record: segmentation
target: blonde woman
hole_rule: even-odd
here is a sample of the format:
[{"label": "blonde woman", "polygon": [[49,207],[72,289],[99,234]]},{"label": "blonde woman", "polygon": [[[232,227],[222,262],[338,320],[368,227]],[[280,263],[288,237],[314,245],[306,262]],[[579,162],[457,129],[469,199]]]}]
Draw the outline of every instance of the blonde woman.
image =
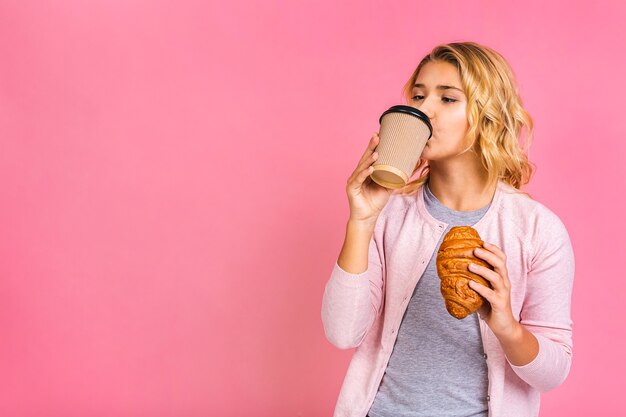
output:
[{"label": "blonde woman", "polygon": [[[520,189],[530,180],[533,170],[526,154],[533,133],[532,119],[523,107],[513,74],[505,59],[496,51],[471,41],[438,45],[419,64],[405,86],[406,102],[428,115],[434,130],[414,171],[420,176],[395,193],[374,183],[369,177],[377,157],[378,135],[373,136],[346,185],[350,211],[344,243],[325,288],[322,301],[322,319],[327,339],[340,349],[355,348],[335,408],[334,417],[461,416],[519,417],[539,415],[540,393],[558,387],[568,375],[572,358],[572,323],[570,311],[574,271],[574,254],[567,230],[557,215]],[[474,254],[493,266],[493,270],[477,265],[469,269],[489,281],[492,289],[471,282],[470,286],[488,301],[479,312],[459,321],[446,311],[435,263],[438,248],[450,227],[468,225],[476,229],[486,244]]]}]

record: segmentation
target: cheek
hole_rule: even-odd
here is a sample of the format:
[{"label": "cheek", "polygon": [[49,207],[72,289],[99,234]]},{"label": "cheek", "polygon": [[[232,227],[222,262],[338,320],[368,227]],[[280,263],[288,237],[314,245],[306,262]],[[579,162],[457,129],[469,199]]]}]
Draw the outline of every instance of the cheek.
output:
[{"label": "cheek", "polygon": [[466,135],[469,125],[466,119],[464,114],[457,114],[454,118],[449,120],[445,127],[446,136],[453,142],[462,142]]},{"label": "cheek", "polygon": [[467,119],[467,115],[465,111],[465,107],[457,109],[452,109],[448,112],[439,115],[439,124],[437,132],[441,135],[448,136],[461,134],[469,128],[469,124]]},{"label": "cheek", "polygon": [[467,119],[467,114],[464,107],[458,109],[454,112],[451,115],[450,121],[450,125],[454,126],[458,129],[465,129],[470,126]]}]

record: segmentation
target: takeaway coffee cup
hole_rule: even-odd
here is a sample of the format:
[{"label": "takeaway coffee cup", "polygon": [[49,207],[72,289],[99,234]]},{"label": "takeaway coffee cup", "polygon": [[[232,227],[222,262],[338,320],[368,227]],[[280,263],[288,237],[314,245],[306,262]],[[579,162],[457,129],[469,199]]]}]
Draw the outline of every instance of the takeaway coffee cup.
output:
[{"label": "takeaway coffee cup", "polygon": [[395,189],[402,188],[409,180],[427,142],[432,135],[432,128],[429,118],[422,112],[414,107],[403,105],[394,105],[381,115],[380,120],[379,143],[376,149],[379,155],[377,160],[373,165],[374,170],[370,175],[373,181],[386,188]]}]

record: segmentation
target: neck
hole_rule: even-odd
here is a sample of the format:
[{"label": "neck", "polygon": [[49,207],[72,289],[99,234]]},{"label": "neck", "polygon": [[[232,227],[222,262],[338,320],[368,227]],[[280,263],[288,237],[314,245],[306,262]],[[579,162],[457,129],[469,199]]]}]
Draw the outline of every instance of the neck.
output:
[{"label": "neck", "polygon": [[492,200],[495,193],[496,183],[488,187],[488,173],[477,158],[468,158],[443,161],[429,161],[429,178],[428,185],[431,192],[444,206],[457,211],[475,211],[487,206]]}]

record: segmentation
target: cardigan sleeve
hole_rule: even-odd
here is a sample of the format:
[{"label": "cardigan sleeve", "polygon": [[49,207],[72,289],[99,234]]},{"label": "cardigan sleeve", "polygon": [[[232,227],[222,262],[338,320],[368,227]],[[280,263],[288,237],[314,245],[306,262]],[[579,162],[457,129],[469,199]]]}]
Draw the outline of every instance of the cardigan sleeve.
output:
[{"label": "cardigan sleeve", "polygon": [[383,295],[384,267],[382,249],[376,238],[379,222],[370,240],[368,252],[368,268],[365,272],[358,274],[353,274],[341,269],[336,260],[323,294],[321,316],[326,337],[332,344],[341,349],[347,349],[356,347],[360,345],[380,311]]},{"label": "cardigan sleeve", "polygon": [[571,303],[575,267],[573,248],[567,231],[561,220],[544,206],[543,210],[537,218],[533,235],[533,253],[528,274],[525,299],[520,314],[520,322],[538,339],[539,351],[536,357],[528,364],[520,366],[509,364],[518,376],[530,385],[542,392],[558,387],[566,378],[570,369],[572,358],[572,334]]}]

